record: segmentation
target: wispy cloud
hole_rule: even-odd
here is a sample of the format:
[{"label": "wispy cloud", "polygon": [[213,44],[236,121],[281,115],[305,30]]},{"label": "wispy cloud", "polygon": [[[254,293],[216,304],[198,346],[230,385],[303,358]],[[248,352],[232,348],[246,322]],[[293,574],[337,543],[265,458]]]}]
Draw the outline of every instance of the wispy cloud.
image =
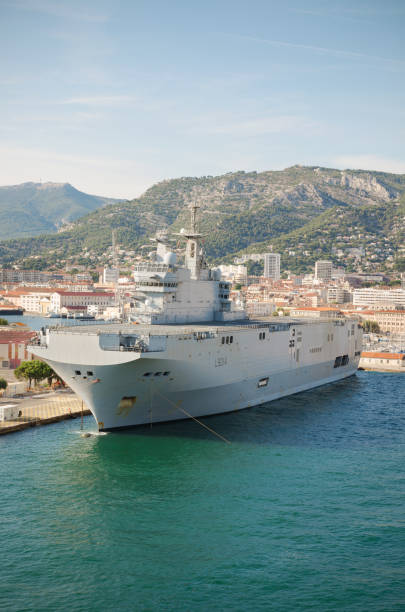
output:
[{"label": "wispy cloud", "polygon": [[69,98],[59,103],[69,105],[94,106],[109,107],[113,107],[123,105],[129,105],[137,101],[137,98],[133,96],[121,95],[111,96],[91,96],[75,97]]},{"label": "wispy cloud", "polygon": [[346,155],[342,155],[337,157],[332,160],[332,164],[343,169],[349,168],[358,169],[382,171],[402,174],[405,173],[405,160],[392,159],[368,154],[358,155],[353,155],[350,154]]},{"label": "wispy cloud", "polygon": [[185,131],[192,134],[201,133],[212,135],[222,135],[240,137],[254,137],[272,134],[292,132],[296,133],[307,132],[313,132],[317,130],[321,127],[319,123],[304,117],[292,115],[271,115],[254,118],[229,118],[214,116],[206,116],[194,117],[193,120],[182,121],[178,122],[185,127]]},{"label": "wispy cloud", "polygon": [[304,50],[330,55],[336,57],[355,59],[364,59],[383,62],[393,65],[401,66],[405,67],[405,61],[391,58],[387,58],[354,51],[344,50],[312,45],[269,39],[246,35],[242,35],[224,34],[230,37],[280,48],[288,48]]},{"label": "wispy cloud", "polygon": [[83,4],[76,4],[72,2],[68,3],[60,3],[53,0],[14,0],[11,2],[5,2],[4,4],[9,7],[20,10],[45,14],[63,19],[68,19],[87,22],[100,23],[106,22],[109,18],[107,14],[99,11],[89,10],[88,5],[83,8]]}]

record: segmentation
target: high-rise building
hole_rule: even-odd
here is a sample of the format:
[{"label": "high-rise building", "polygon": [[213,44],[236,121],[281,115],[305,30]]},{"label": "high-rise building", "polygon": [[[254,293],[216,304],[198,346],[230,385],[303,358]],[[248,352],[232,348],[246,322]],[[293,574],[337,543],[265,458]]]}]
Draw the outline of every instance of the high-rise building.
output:
[{"label": "high-rise building", "polygon": [[119,276],[119,270],[116,268],[104,268],[103,271],[103,283],[106,284],[114,284],[118,282]]},{"label": "high-rise building", "polygon": [[332,261],[317,261],[315,264],[315,279],[325,281],[331,280],[332,274]]},{"label": "high-rise building", "polygon": [[280,254],[276,253],[265,253],[264,256],[264,277],[269,278],[275,280],[280,280]]}]

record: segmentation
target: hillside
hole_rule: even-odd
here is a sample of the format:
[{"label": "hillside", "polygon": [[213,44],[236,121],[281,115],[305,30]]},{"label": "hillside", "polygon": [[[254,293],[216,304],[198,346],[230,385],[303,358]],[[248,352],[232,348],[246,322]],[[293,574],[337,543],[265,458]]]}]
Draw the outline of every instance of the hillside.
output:
[{"label": "hillside", "polygon": [[113,199],[90,195],[79,191],[68,183],[34,183],[30,182],[19,185],[0,187],[0,239],[29,236],[58,231],[61,227],[98,208],[117,201]]},{"label": "hillside", "polygon": [[404,240],[405,175],[366,171],[344,171],[322,168],[295,166],[282,171],[254,172],[237,172],[215,177],[169,179],[153,186],[136,200],[103,207],[77,220],[68,231],[41,237],[0,242],[0,263],[4,266],[17,263],[26,267],[40,268],[68,264],[95,266],[108,261],[107,250],[111,243],[111,230],[116,228],[117,242],[131,254],[127,262],[157,229],[166,227],[173,232],[188,224],[188,204],[193,200],[200,202],[200,229],[205,235],[205,248],[210,261],[231,260],[240,252],[261,252],[269,249],[269,245],[283,254],[283,266],[299,272],[319,257],[333,257],[338,264],[345,256],[345,250],[352,246],[367,247],[366,255],[381,265],[396,258]]}]

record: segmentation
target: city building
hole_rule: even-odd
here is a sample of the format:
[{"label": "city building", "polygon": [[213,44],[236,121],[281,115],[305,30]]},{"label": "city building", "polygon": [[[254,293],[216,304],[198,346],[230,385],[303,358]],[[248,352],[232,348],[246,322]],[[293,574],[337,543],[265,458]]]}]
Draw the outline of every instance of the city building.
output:
[{"label": "city building", "polygon": [[353,306],[368,306],[375,307],[382,306],[380,307],[389,306],[394,307],[399,306],[405,308],[405,289],[387,289],[365,288],[353,289]]},{"label": "city building", "polygon": [[264,255],[262,253],[258,254],[254,254],[252,253],[250,254],[244,254],[234,259],[234,263],[237,264],[243,264],[249,261],[259,262],[263,260]]},{"label": "city building", "polygon": [[112,285],[117,283],[119,278],[119,269],[115,268],[104,268],[103,271],[103,283],[106,284],[112,284]]},{"label": "city building", "polygon": [[50,275],[48,272],[46,272],[35,270],[26,270],[4,269],[0,269],[0,282],[5,283],[20,283],[24,282],[31,283],[45,283],[49,281]]},{"label": "city building", "polygon": [[330,318],[332,319],[343,316],[342,315],[341,311],[337,309],[329,307],[297,307],[292,309],[290,313],[292,317],[299,317],[322,318]]},{"label": "city building", "polygon": [[239,283],[243,285],[247,285],[247,267],[242,265],[220,265],[219,268],[221,272],[221,278],[228,280],[232,282]]},{"label": "city building", "polygon": [[356,311],[352,310],[347,312],[351,316],[355,315],[364,321],[369,320],[377,323],[382,332],[388,332],[392,335],[405,334],[405,310],[366,310]]},{"label": "city building", "polygon": [[332,270],[333,266],[331,261],[326,261],[320,260],[315,263],[315,280],[324,281],[330,281],[332,277]]},{"label": "city building", "polygon": [[45,315],[49,313],[51,308],[50,293],[28,293],[20,295],[20,305],[25,311]]},{"label": "city building", "polygon": [[405,353],[399,353],[378,352],[368,351],[362,351],[359,363],[359,368],[367,370],[400,371],[405,372]]},{"label": "city building", "polygon": [[51,311],[55,313],[60,313],[63,308],[69,311],[75,311],[79,309],[86,310],[90,304],[105,308],[114,304],[114,292],[82,292],[60,291],[55,291],[51,296]]},{"label": "city building", "polygon": [[20,365],[22,361],[30,359],[27,350],[27,344],[36,334],[36,332],[26,329],[22,330],[0,328],[0,367],[5,368],[16,368]]},{"label": "city building", "polygon": [[264,278],[270,278],[274,280],[280,280],[280,254],[276,253],[264,253]]},{"label": "city building", "polygon": [[352,295],[346,288],[333,286],[332,287],[328,287],[327,292],[327,303],[336,303],[341,304],[351,302],[352,299]]}]

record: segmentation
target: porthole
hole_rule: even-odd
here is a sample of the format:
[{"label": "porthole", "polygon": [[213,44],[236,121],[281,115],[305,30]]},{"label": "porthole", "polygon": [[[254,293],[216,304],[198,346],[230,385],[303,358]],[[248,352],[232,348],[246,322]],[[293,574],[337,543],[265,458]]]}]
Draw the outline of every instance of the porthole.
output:
[{"label": "porthole", "polygon": [[167,376],[171,374],[170,373],[169,371],[165,371],[164,373],[163,371],[163,376]]},{"label": "porthole", "polygon": [[153,373],[149,372],[147,372],[143,374],[144,377],[148,377]]},{"label": "porthole", "polygon": [[161,376],[162,374],[162,372],[157,372],[153,375],[156,376]]}]

